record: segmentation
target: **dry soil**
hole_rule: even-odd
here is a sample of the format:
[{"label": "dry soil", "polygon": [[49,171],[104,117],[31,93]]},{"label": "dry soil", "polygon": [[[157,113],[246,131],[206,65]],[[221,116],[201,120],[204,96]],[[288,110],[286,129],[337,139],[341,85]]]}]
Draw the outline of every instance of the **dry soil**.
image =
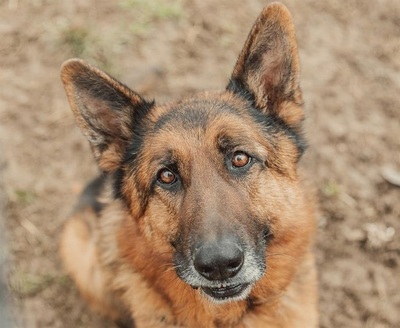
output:
[{"label": "dry soil", "polygon": [[[97,173],[86,141],[75,124],[59,79],[59,67],[64,60],[78,56],[106,70],[145,95],[162,101],[201,90],[224,88],[249,29],[266,2],[257,0],[172,0],[68,1],[46,0],[1,0],[0,5],[0,139],[6,163],[4,174],[5,191],[8,199],[6,225],[10,264],[8,273],[13,301],[12,311],[21,327],[106,327],[111,325],[89,311],[62,267],[57,252],[59,233],[77,195],[87,181]],[[392,184],[400,170],[400,1],[392,0],[363,1],[309,0],[286,0],[286,4],[292,12],[296,26],[302,67],[302,81],[307,113],[307,134],[310,144],[305,160],[317,188],[320,201],[319,229],[316,248],[320,277],[320,298],[321,328],[347,327],[394,328],[400,325],[400,189]]]}]

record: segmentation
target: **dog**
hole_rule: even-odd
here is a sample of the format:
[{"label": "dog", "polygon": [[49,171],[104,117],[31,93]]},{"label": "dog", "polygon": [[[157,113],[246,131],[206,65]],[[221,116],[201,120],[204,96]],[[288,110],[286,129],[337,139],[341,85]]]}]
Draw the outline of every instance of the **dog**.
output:
[{"label": "dog", "polygon": [[68,60],[62,65],[61,76],[76,122],[88,140],[101,174],[86,187],[72,215],[65,224],[61,239],[61,258],[83,296],[94,309],[125,327],[183,327],[206,328],[217,327],[254,328],[289,327],[312,328],[318,325],[317,296],[317,282],[313,246],[315,230],[314,202],[311,193],[305,186],[299,163],[306,146],[302,125],[304,114],[302,95],[299,83],[300,70],[295,33],[290,13],[283,4],[273,3],[266,6],[256,21],[239,56],[225,90],[221,92],[203,92],[177,101],[159,105],[142,97],[109,75],[79,59]]}]

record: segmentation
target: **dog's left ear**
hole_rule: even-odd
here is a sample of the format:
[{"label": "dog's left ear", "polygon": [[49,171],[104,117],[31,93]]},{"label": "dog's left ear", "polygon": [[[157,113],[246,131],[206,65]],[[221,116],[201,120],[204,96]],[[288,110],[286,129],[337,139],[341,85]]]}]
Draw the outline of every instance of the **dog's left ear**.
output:
[{"label": "dog's left ear", "polygon": [[291,16],[287,8],[279,3],[273,3],[264,8],[254,25],[239,56],[227,89],[247,97],[251,97],[256,108],[265,113],[276,115],[292,128],[300,128],[300,124],[303,118],[302,97],[299,82],[300,68],[294,27]]}]

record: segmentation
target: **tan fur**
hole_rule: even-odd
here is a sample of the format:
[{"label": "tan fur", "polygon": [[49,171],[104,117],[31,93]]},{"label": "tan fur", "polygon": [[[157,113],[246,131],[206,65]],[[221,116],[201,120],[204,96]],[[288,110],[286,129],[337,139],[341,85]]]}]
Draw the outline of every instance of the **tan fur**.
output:
[{"label": "tan fur", "polygon": [[100,227],[96,227],[95,213],[87,207],[71,217],[65,225],[60,245],[60,253],[65,265],[81,292],[83,296],[93,309],[104,314],[113,320],[117,320],[120,316],[124,314],[124,308],[120,302],[112,295],[108,289],[108,284],[107,273],[99,256],[99,251],[97,243],[99,236],[96,231]]},{"label": "tan fur", "polygon": [[[63,66],[62,78],[77,123],[89,140],[105,181],[100,195],[93,194],[91,202],[79,208],[66,224],[61,241],[61,253],[65,266],[92,307],[115,320],[133,319],[137,328],[161,328],[184,327],[207,328],[229,327],[236,328],[313,328],[318,326],[316,274],[313,250],[313,237],[315,230],[313,201],[303,183],[297,163],[301,150],[293,135],[300,132],[304,114],[299,79],[299,64],[293,24],[285,6],[275,3],[266,7],[256,22],[240,55],[232,75],[232,85],[224,92],[205,92],[183,100],[163,105],[148,104],[138,95],[106,74],[80,60],[69,61]],[[261,256],[266,263],[266,271],[258,277],[246,298],[217,304],[192,287],[180,276],[176,253],[193,254],[193,240],[209,241],[225,235],[239,236],[255,258],[261,248]],[[239,149],[253,155],[252,165],[244,175],[233,176],[228,169],[230,152],[221,149],[231,140],[240,145]],[[158,183],[154,176],[171,161],[178,166],[180,190],[172,191]],[[262,126],[251,111],[256,110],[267,117],[272,114],[271,124],[280,125],[274,128]],[[132,113],[146,118],[138,121],[147,133],[138,136]],[[261,229],[273,236],[268,245],[261,234]],[[263,271],[259,262],[247,264],[251,269]],[[248,92],[254,97],[254,104],[250,104]],[[130,145],[135,136],[137,145]]]}]

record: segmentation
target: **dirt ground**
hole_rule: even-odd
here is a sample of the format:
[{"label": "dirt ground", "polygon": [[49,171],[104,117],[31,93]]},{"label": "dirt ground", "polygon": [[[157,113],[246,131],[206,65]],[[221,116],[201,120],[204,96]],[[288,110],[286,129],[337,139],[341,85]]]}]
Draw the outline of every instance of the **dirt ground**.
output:
[{"label": "dirt ground", "polygon": [[[128,0],[112,1],[0,0],[0,141],[6,161],[4,180],[8,200],[6,226],[10,265],[8,273],[15,319],[20,327],[109,327],[113,326],[89,311],[62,268],[57,251],[60,230],[77,195],[87,180],[97,173],[87,142],[76,127],[59,79],[59,67],[64,60],[75,56],[86,59],[114,75],[138,91],[161,101],[200,90],[224,88],[249,29],[266,1],[212,0]],[[309,0],[284,2],[292,12],[297,30],[302,69],[302,81],[307,113],[307,133],[310,144],[305,161],[317,188],[320,201],[319,229],[316,248],[320,277],[320,298],[321,328],[364,327],[377,328],[400,327],[400,188],[388,182],[395,179],[400,170],[400,1],[390,0],[363,1]]]}]

